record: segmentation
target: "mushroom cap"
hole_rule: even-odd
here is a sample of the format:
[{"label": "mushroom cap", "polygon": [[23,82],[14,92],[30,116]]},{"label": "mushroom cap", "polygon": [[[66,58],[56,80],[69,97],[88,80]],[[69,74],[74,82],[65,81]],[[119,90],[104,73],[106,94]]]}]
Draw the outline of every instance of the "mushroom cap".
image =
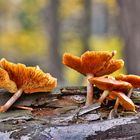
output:
[{"label": "mushroom cap", "polygon": [[[65,53],[63,56],[63,64],[64,64],[73,69],[83,74],[83,75],[92,74],[96,76],[96,74],[97,72],[99,76],[103,75],[107,73],[108,74],[109,72],[109,74],[115,71],[120,68],[121,66],[122,68],[122,63],[120,67],[120,63],[119,65],[120,62],[113,60],[111,62],[109,61],[111,60],[115,53],[113,50],[113,52],[103,51],[87,51],[80,57],[74,56],[68,53]],[[115,62],[116,63],[118,64],[116,68]],[[115,68],[110,69],[110,67],[114,67]],[[109,70],[106,70],[106,68],[109,68]],[[120,61],[122,62],[122,60]],[[110,64],[108,63],[110,62]]]},{"label": "mushroom cap", "polygon": [[45,73],[40,69],[37,67],[27,67],[23,64],[16,64],[6,61],[8,60],[2,59],[1,58],[0,65],[1,67],[8,72],[10,79],[14,81],[16,84],[18,89],[22,89],[24,92],[25,93],[43,92],[51,91],[52,89],[56,87],[57,83],[57,82],[56,78],[52,77],[49,73]]},{"label": "mushroom cap", "polygon": [[99,89],[113,91],[113,90],[118,91],[126,92],[132,88],[132,85],[130,83],[122,81],[120,81],[113,79],[101,77],[95,77],[88,79],[91,84],[95,84]]},{"label": "mushroom cap", "polygon": [[97,72],[95,76],[99,77],[100,76],[107,75],[113,73],[113,72],[118,70],[124,66],[124,61],[121,59],[112,59],[107,63],[106,64],[101,70]]},{"label": "mushroom cap", "polygon": [[134,75],[128,75],[120,74],[116,77],[114,77],[118,80],[125,81],[131,83],[134,88],[139,88],[140,86],[140,76]]},{"label": "mushroom cap", "polygon": [[135,111],[135,105],[132,100],[123,93],[121,92],[116,91],[112,91],[111,93],[110,91],[110,94],[113,98],[113,95],[115,99],[116,98],[118,97],[119,99],[119,103],[127,110]]},{"label": "mushroom cap", "polygon": [[3,70],[5,69],[0,68],[0,88],[4,88],[5,89],[11,93],[14,93],[18,90],[15,82],[11,80],[10,79],[8,74],[7,71]]}]

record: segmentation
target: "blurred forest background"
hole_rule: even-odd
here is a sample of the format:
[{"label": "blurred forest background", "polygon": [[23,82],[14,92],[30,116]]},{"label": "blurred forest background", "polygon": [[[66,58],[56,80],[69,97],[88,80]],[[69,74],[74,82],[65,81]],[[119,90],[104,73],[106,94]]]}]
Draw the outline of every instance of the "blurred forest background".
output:
[{"label": "blurred forest background", "polygon": [[54,76],[58,78],[58,82],[64,85],[79,85],[84,84],[83,76],[75,71],[70,69],[62,64],[62,56],[64,52],[68,52],[73,54],[79,56],[87,50],[106,50],[108,51],[117,50],[117,58],[121,58],[125,59],[126,65],[126,69],[120,72],[126,72],[136,74],[140,74],[139,51],[140,29],[139,25],[140,20],[137,19],[140,8],[138,0],[133,1],[129,0],[125,1],[121,0],[52,0],[0,0],[0,58],[4,57],[10,61],[24,63],[29,66],[33,66],[38,65],[46,72],[50,72]]}]

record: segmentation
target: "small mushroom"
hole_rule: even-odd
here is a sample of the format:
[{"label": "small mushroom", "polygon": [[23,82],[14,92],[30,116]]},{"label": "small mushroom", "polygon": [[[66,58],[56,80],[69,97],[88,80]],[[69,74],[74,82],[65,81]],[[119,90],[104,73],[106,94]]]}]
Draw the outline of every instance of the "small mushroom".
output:
[{"label": "small mushroom", "polygon": [[99,77],[95,77],[88,79],[91,84],[95,84],[99,89],[111,91],[115,90],[116,91],[128,92],[132,87],[132,85],[130,83],[123,81],[116,80],[111,78]]},{"label": "small mushroom", "polygon": [[120,74],[116,77],[114,77],[118,80],[125,81],[131,83],[131,84],[133,87],[130,92],[129,91],[128,97],[131,97],[132,92],[133,88],[139,88],[140,86],[140,76],[136,75],[128,75]]},{"label": "small mushroom", "polygon": [[[119,98],[119,102],[123,107],[124,109],[132,111],[135,111],[135,105],[131,99],[123,93],[121,92],[115,91],[110,92],[110,95],[113,96],[114,96],[114,98]],[[116,96],[117,97],[115,97],[115,96]],[[117,108],[116,107],[116,109],[117,109]]]},{"label": "small mushroom", "polygon": [[[120,98],[119,99],[121,98],[121,101],[123,97],[125,98],[122,100],[124,100],[128,101],[128,105],[129,104],[133,105],[131,106],[135,105],[131,103],[133,102],[129,102],[132,99],[128,100],[127,98],[129,98],[124,94],[123,96],[121,95],[119,96],[118,94],[122,92],[126,93],[127,92],[132,88],[132,85],[130,83],[122,81],[120,81],[113,79],[101,77],[93,77],[95,78],[90,78],[89,81],[90,83],[94,84],[100,89],[104,90],[103,94],[101,96],[98,101],[100,103],[102,103],[106,97],[111,93],[109,92],[112,92],[112,94],[115,93],[116,96]],[[120,100],[117,100],[115,104],[114,109],[117,110]],[[113,92],[111,91],[115,91],[116,92]],[[130,109],[131,111],[131,108]]]},{"label": "small mushroom", "polygon": [[[0,112],[4,112],[8,110],[13,103],[21,96],[24,91],[25,94],[29,94],[37,92],[46,92],[50,91],[54,88],[55,88],[57,84],[57,80],[50,75],[49,73],[45,73],[38,67],[27,67],[23,64],[16,64],[6,61],[8,60],[2,59],[1,58],[0,64],[1,68],[8,72],[9,78],[13,81],[15,81],[12,83],[16,83],[17,88],[18,90],[13,92],[16,92],[4,105],[0,107]],[[12,85],[11,83],[10,88]]]},{"label": "small mushroom", "polygon": [[103,51],[87,51],[80,57],[74,56],[70,54],[66,53],[63,56],[63,64],[64,64],[73,69],[79,72],[87,77],[87,94],[86,105],[91,105],[93,102],[93,86],[89,83],[88,79],[93,77],[100,76],[101,76],[112,73],[117,70],[121,68],[122,67],[124,63],[123,60],[115,60],[111,58],[115,55],[116,51],[111,52]]},{"label": "small mushroom", "polygon": [[118,80],[125,81],[131,83],[134,88],[139,88],[140,86],[140,76],[136,75],[130,75],[120,74],[116,77],[114,77]]}]

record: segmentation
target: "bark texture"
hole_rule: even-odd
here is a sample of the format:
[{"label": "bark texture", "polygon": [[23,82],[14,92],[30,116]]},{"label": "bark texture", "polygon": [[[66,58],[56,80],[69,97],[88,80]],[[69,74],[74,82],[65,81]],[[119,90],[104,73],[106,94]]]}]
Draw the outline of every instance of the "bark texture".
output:
[{"label": "bark texture", "polygon": [[139,16],[140,10],[140,4],[139,0],[118,0],[119,12],[120,24],[121,34],[124,40],[125,45],[124,52],[125,56],[125,60],[126,66],[128,73],[132,74],[136,74],[140,75],[140,53],[139,55],[140,49],[140,20]]}]

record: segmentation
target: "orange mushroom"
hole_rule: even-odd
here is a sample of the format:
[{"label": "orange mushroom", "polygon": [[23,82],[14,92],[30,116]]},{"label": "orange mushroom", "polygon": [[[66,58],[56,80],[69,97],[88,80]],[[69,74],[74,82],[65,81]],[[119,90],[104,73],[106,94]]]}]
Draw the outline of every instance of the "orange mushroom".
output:
[{"label": "orange mushroom", "polygon": [[[87,51],[80,57],[74,56],[70,54],[66,53],[63,56],[63,64],[64,64],[73,69],[79,72],[87,77],[87,79],[91,78],[92,77],[101,76],[112,73],[117,70],[121,68],[124,64],[123,60],[118,60],[112,59],[116,52],[115,51],[111,52],[103,51]],[[93,102],[93,87],[89,82],[88,80],[87,81],[87,94],[86,105],[91,105]]]},{"label": "orange mushroom", "polygon": [[95,77],[88,79],[90,83],[95,84],[99,89],[111,91],[115,90],[116,91],[128,92],[132,87],[132,85],[130,83],[123,81],[116,80],[111,78],[99,77]]},{"label": "orange mushroom", "polygon": [[[118,81],[114,79],[107,78],[101,77],[93,77],[95,78],[90,78],[89,81],[90,83],[94,84],[100,89],[104,90],[103,94],[101,96],[98,101],[100,103],[102,103],[107,96],[111,93],[111,99],[113,94],[113,93],[118,97],[118,101],[117,99],[114,107],[114,108],[116,111],[120,102],[121,99],[122,105],[125,104],[127,103],[125,102],[129,102],[126,104],[129,104],[129,106],[128,107],[124,107],[123,105],[123,107],[128,109],[131,110],[133,107],[133,111],[135,107],[133,101],[132,103],[131,99],[127,99],[129,98],[125,95],[126,94],[122,95],[121,92],[128,92],[132,87],[132,85],[130,83],[122,81]],[[129,108],[130,104],[131,106],[130,108]],[[122,102],[125,101],[124,103]],[[122,99],[123,98],[125,99]]]},{"label": "orange mushroom", "polygon": [[12,93],[15,93],[17,91],[17,87],[15,82],[11,80],[10,79],[8,74],[7,71],[3,70],[5,69],[0,68],[0,88],[3,88]]},{"label": "orange mushroom", "polygon": [[128,75],[120,74],[116,77],[114,77],[118,80],[125,81],[131,83],[132,84],[134,88],[139,88],[140,86],[140,76],[136,75]]},{"label": "orange mushroom", "polygon": [[11,105],[21,96],[24,91],[25,94],[29,94],[37,92],[46,92],[50,91],[54,88],[55,88],[57,84],[57,80],[50,75],[49,73],[45,73],[38,67],[27,67],[23,64],[17,64],[11,63],[4,59],[1,59],[0,64],[1,67],[8,73],[11,80],[15,82],[18,90],[7,102],[6,104],[0,107],[0,112],[4,112],[8,110]]},{"label": "orange mushroom", "polygon": [[[124,108],[127,110],[135,111],[135,105],[131,99],[123,93],[121,92],[115,91],[110,92],[110,95],[115,97],[113,98],[119,98],[119,102],[123,107]],[[117,109],[116,106],[115,109]]]},{"label": "orange mushroom", "polygon": [[128,75],[120,74],[115,78],[118,80],[125,81],[131,83],[131,84],[133,87],[129,93],[128,92],[128,97],[132,97],[131,96],[133,89],[134,88],[139,88],[140,86],[140,76],[136,75]]}]

